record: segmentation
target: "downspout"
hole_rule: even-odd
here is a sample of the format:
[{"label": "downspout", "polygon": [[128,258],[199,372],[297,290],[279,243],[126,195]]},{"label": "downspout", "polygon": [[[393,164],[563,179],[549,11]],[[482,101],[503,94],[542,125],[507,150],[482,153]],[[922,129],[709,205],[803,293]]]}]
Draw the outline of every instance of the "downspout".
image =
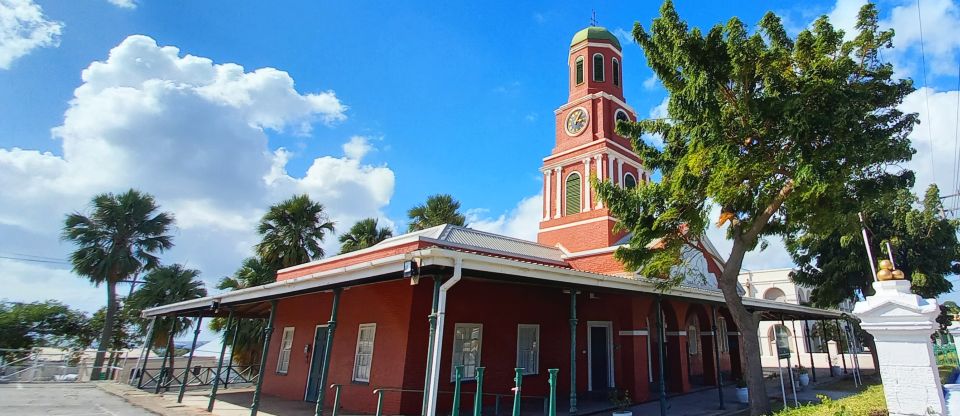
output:
[{"label": "downspout", "polygon": [[[338,288],[333,289],[333,297],[331,307],[331,316],[328,322],[324,353],[319,380],[317,400],[315,410],[315,416],[322,416],[323,412],[325,396],[329,374],[330,362],[335,330],[337,325],[337,317],[340,297],[342,292],[342,288]],[[335,407],[332,412],[336,414],[337,410]]]},{"label": "downspout", "polygon": [[455,256],[454,271],[452,277],[441,285],[438,299],[437,312],[437,326],[435,338],[432,347],[432,355],[434,358],[431,364],[430,374],[431,380],[429,384],[429,394],[426,413],[427,416],[436,416],[437,412],[437,396],[440,377],[439,376],[441,351],[442,347],[446,305],[447,301],[447,294],[450,288],[451,288],[462,279],[462,258],[459,256]]},{"label": "downspout", "polygon": [[429,397],[426,393],[430,388],[431,376],[431,371],[433,359],[433,345],[436,333],[437,323],[437,316],[438,300],[441,284],[441,278],[438,274],[433,277],[433,291],[431,313],[428,318],[429,324],[429,329],[428,352],[425,369],[424,393],[422,403],[422,410],[421,415],[426,415],[426,411]]}]

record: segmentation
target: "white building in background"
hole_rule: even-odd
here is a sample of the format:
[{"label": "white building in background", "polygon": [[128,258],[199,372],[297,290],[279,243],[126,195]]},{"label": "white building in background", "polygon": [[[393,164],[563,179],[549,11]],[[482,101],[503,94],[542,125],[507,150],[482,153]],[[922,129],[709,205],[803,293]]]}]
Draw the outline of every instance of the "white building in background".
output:
[{"label": "white building in background", "polygon": [[[824,371],[827,367],[829,348],[829,361],[842,372],[845,365],[848,369],[853,369],[853,357],[849,354],[839,354],[840,349],[836,322],[826,322],[827,339],[817,336],[806,337],[808,333],[818,334],[812,330],[815,321],[794,321],[786,320],[782,323],[774,321],[760,321],[758,332],[761,349],[761,360],[764,368],[777,368],[777,333],[788,341],[791,356],[790,361],[793,366],[799,364],[807,368],[811,367],[811,349],[813,362],[818,371]],[[810,300],[812,289],[797,285],[792,279],[792,268],[746,271],[740,274],[738,279],[745,292],[743,296],[794,304],[807,304]],[[872,358],[868,352],[857,355],[861,369],[873,369]],[[847,301],[840,305],[839,309],[845,312],[852,312],[853,302]],[[846,331],[846,324],[841,322],[841,331]],[[782,359],[781,366],[787,366],[787,359]],[[841,349],[846,353],[849,349],[845,344]]]}]

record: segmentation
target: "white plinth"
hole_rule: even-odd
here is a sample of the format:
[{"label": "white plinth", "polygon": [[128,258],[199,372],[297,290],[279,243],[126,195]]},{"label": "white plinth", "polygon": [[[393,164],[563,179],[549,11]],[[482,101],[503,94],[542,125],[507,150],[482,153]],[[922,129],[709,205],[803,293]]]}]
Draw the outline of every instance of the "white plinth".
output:
[{"label": "white plinth", "polygon": [[935,320],[939,314],[939,307],[934,299],[923,299],[910,292],[910,282],[906,280],[891,280],[872,283],[876,293],[855,305],[853,314],[862,320],[861,327],[875,337],[885,396],[890,415],[946,415],[945,402],[930,336],[940,327]]}]

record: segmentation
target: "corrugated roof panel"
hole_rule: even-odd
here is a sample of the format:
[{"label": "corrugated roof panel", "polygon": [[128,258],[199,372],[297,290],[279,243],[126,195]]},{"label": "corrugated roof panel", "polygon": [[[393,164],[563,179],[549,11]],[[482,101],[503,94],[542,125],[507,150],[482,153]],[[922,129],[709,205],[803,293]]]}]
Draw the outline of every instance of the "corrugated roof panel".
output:
[{"label": "corrugated roof panel", "polygon": [[465,246],[475,247],[480,250],[486,249],[508,254],[512,253],[524,257],[540,258],[557,262],[563,261],[561,257],[562,253],[559,249],[538,244],[533,242],[457,226],[448,226],[440,235],[438,240],[444,241]]}]

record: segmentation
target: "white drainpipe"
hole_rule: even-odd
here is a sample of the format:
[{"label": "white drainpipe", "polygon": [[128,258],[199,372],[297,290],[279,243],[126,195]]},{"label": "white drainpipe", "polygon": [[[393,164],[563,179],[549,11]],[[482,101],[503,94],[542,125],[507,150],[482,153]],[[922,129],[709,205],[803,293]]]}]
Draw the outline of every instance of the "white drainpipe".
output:
[{"label": "white drainpipe", "polygon": [[441,285],[438,301],[437,318],[437,328],[434,343],[431,347],[433,350],[433,359],[431,373],[431,379],[429,385],[429,391],[424,394],[429,394],[429,398],[427,404],[426,416],[436,416],[437,410],[437,401],[438,389],[440,378],[441,348],[443,340],[443,334],[447,294],[448,290],[461,280],[462,274],[462,258],[456,255],[455,260],[453,276]]}]

